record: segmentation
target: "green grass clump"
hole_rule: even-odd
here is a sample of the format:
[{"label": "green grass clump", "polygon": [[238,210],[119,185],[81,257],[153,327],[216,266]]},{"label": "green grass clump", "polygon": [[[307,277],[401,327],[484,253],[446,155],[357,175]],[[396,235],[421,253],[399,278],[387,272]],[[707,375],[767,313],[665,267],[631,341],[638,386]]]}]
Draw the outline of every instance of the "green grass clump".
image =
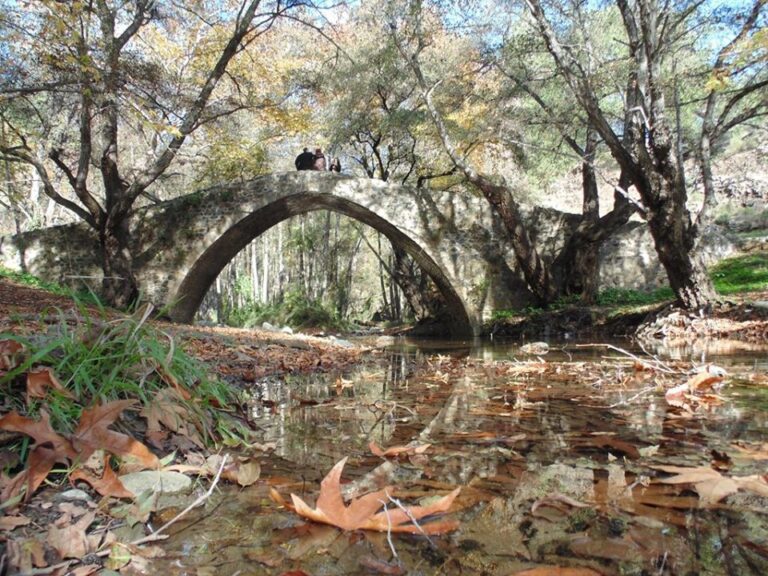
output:
[{"label": "green grass clump", "polygon": [[710,275],[718,292],[722,294],[730,294],[738,292],[748,292],[768,289],[768,253],[756,253],[725,259],[719,262],[710,269]]},{"label": "green grass clump", "polygon": [[[183,404],[192,423],[206,442],[214,443],[220,436],[216,430],[221,428],[224,414],[209,408],[226,406],[234,398],[227,384],[209,378],[202,364],[178,347],[171,336],[147,324],[148,311],[117,319],[94,317],[93,313],[81,308],[76,322],[71,326],[71,317],[64,317],[47,333],[23,337],[0,333],[0,339],[13,339],[25,347],[25,357],[19,365],[0,378],[0,391],[19,412],[34,416],[42,409],[47,410],[55,429],[61,432],[73,432],[84,407],[119,399],[138,399],[143,405],[151,404],[162,390],[169,388],[169,379],[173,379],[190,392],[193,398]],[[24,376],[29,370],[39,366],[49,367],[72,397],[53,391],[43,400],[37,400],[27,407],[24,401]]]},{"label": "green grass clump", "polygon": [[650,292],[643,292],[630,289],[614,288],[610,288],[600,292],[597,298],[597,304],[603,306],[628,306],[626,305],[639,306],[653,304],[674,298],[674,294],[670,287],[662,287]]}]

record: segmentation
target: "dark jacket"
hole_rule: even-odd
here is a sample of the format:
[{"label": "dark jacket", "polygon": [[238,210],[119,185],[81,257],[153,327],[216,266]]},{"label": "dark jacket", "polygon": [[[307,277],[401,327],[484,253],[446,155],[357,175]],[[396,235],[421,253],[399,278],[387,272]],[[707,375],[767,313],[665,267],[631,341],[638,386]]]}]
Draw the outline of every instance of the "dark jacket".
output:
[{"label": "dark jacket", "polygon": [[300,171],[303,170],[312,170],[315,159],[315,155],[311,152],[307,151],[303,152],[296,157],[295,162],[296,169]]}]

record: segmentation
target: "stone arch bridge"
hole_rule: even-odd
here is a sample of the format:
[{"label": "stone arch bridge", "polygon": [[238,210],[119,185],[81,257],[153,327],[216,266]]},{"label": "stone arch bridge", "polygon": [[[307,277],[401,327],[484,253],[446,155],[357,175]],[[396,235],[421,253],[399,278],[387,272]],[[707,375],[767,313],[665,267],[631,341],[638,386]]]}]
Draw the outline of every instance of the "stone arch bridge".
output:
[{"label": "stone arch bridge", "polygon": [[[492,232],[499,229],[485,201],[473,194],[429,191],[327,172],[305,171],[264,175],[253,180],[220,185],[137,210],[132,224],[132,249],[136,273],[145,298],[169,310],[173,320],[191,322],[203,298],[223,267],[252,240],[285,219],[315,210],[325,209],[342,213],[376,229],[409,254],[433,280],[445,299],[450,333],[455,337],[470,337],[479,333],[482,321],[496,308],[520,307],[529,303],[529,295],[514,262],[513,253],[503,237]],[[101,278],[97,242],[93,231],[82,223],[33,231],[17,236],[0,238],[0,263],[10,268],[24,270],[42,278],[68,283],[83,277]],[[575,216],[548,210],[532,210],[527,215],[538,248],[546,257],[558,251],[568,230],[575,222]],[[638,245],[637,232],[630,239],[613,242],[619,260],[612,265],[621,278],[627,279],[626,265],[638,266],[637,252],[626,247]],[[658,265],[640,269],[640,281],[658,283]],[[611,266],[609,253],[603,258]]]}]

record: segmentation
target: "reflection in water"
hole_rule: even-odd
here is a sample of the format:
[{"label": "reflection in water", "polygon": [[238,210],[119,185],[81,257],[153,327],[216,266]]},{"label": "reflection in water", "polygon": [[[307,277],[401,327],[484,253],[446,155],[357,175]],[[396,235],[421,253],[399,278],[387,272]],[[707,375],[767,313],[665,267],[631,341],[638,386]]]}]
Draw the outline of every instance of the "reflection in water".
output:
[{"label": "reflection in water", "polygon": [[[593,566],[608,574],[768,574],[768,524],[764,498],[739,491],[718,507],[701,506],[694,486],[665,484],[651,479],[665,476],[655,466],[708,467],[712,460],[726,477],[764,473],[768,393],[737,378],[759,361],[754,358],[706,358],[726,366],[736,377],[717,400],[690,414],[667,404],[658,385],[664,374],[634,370],[632,360],[603,348],[553,347],[548,356],[512,363],[520,348],[511,345],[480,348],[431,341],[428,352],[408,342],[388,352],[388,361],[376,368],[366,367],[354,373],[264,381],[253,390],[251,417],[257,426],[260,443],[275,442],[276,452],[262,456],[263,482],[242,491],[226,488],[216,508],[182,530],[168,545],[171,552],[169,573],[216,573],[275,574],[301,569],[308,574],[368,574],[372,560],[399,565],[410,574],[475,574],[506,575],[536,564]],[[393,537],[396,559],[385,534],[343,533],[332,527],[307,524],[290,512],[279,508],[267,498],[269,485],[314,501],[320,478],[342,457],[350,457],[345,476],[355,489],[375,479],[398,487],[396,497],[411,501],[462,486],[456,517],[462,522],[458,532],[429,540],[412,536]],[[367,449],[372,440],[385,447],[416,441],[433,445],[424,456],[404,457],[385,465]]]}]

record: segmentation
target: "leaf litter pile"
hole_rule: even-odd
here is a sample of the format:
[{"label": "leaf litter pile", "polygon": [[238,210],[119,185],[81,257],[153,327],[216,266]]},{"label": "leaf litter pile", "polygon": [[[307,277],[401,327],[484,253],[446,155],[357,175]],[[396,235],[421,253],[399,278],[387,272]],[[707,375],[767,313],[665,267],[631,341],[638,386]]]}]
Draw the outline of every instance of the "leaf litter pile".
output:
[{"label": "leaf litter pile", "polygon": [[[238,392],[231,405],[195,407],[195,385],[156,359],[135,370],[138,378],[153,378],[159,386],[149,402],[128,398],[78,398],[82,409],[69,430],[49,414],[61,399],[74,395],[71,378],[62,378],[48,366],[18,364],[29,353],[12,340],[2,344],[0,370],[13,375],[14,399],[5,398],[0,418],[3,499],[0,520],[1,570],[34,574],[266,574],[270,575],[371,574],[605,575],[618,574],[768,574],[767,394],[765,373],[742,368],[674,363],[612,351],[611,357],[577,360],[485,361],[469,357],[408,355],[304,345],[301,340],[255,339],[235,330],[223,336],[199,335],[186,339],[188,349]],[[198,477],[192,493],[171,499],[153,492],[132,493],[123,483],[124,474],[146,469]],[[81,489],[77,497],[63,497],[61,481]],[[229,411],[231,420],[214,420],[209,410]],[[363,355],[372,361],[353,369]]]}]

